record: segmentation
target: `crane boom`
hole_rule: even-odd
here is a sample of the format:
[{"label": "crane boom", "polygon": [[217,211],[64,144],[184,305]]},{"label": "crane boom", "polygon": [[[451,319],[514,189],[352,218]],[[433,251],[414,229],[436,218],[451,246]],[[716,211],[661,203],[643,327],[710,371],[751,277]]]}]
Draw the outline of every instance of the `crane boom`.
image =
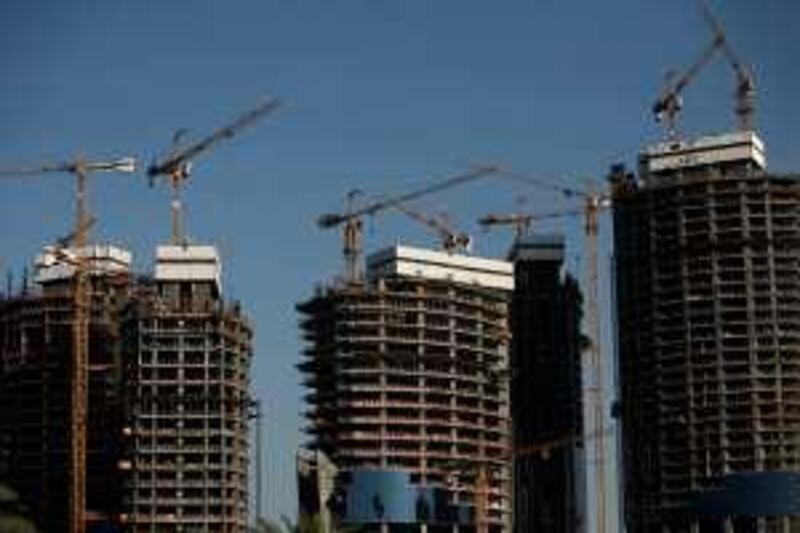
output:
[{"label": "crane boom", "polygon": [[135,172],[137,164],[136,159],[132,157],[123,157],[107,161],[85,161],[79,160],[68,162],[57,163],[31,167],[25,167],[13,169],[0,169],[0,176],[9,177],[15,177],[32,174],[36,175],[48,173],[69,173],[76,174],[78,170],[78,164],[82,165],[83,172],[106,171],[112,171],[130,173]]},{"label": "crane boom", "polygon": [[724,35],[717,33],[695,62],[675,81],[668,84],[652,108],[656,121],[664,123],[669,137],[675,137],[676,131],[677,118],[683,106],[680,94],[686,86],[690,84],[707,64],[711,61],[724,42]]},{"label": "crane boom", "polygon": [[[232,122],[220,128],[198,141],[182,149],[173,149],[164,160],[151,164],[147,169],[147,175],[152,184],[155,179],[160,176],[166,177],[171,186],[171,208],[172,244],[182,244],[184,240],[183,221],[183,203],[181,197],[181,187],[190,174],[190,163],[193,158],[206,151],[222,140],[231,138],[244,128],[280,107],[280,101],[276,99],[269,99],[239,117]],[[173,137],[174,146],[182,135],[184,130],[179,130]]]},{"label": "crane boom", "polygon": [[346,281],[355,282],[359,281],[358,261],[361,251],[361,239],[362,225],[361,218],[366,215],[372,215],[380,211],[432,194],[479,179],[495,172],[497,168],[493,166],[479,166],[468,172],[452,176],[419,189],[396,196],[378,200],[356,209],[352,209],[353,190],[348,196],[348,208],[345,213],[328,213],[318,216],[317,223],[320,227],[325,229],[343,225],[343,250],[346,266]]},{"label": "crane boom", "polygon": [[181,166],[201,153],[206,151],[219,141],[231,138],[241,130],[265,115],[280,107],[280,101],[276,99],[269,99],[242,115],[232,122],[216,130],[207,136],[191,145],[169,156],[166,160],[152,165],[146,170],[149,177],[168,176],[179,170]]},{"label": "crane boom", "polygon": [[496,165],[496,172],[499,177],[531,186],[556,192],[567,198],[578,197],[583,197],[587,194],[579,189],[558,184],[546,179],[541,178],[520,173],[504,166]]},{"label": "crane boom", "polygon": [[453,176],[420,189],[390,198],[379,200],[345,214],[323,214],[317,220],[319,227],[328,228],[336,226],[350,219],[359,218],[365,215],[371,215],[382,210],[399,204],[404,203],[472,181],[495,172],[497,167],[491,166],[481,166],[471,171]]},{"label": "crane boom", "polygon": [[479,224],[486,228],[499,225],[505,225],[514,226],[516,238],[520,238],[528,229],[533,222],[548,219],[582,214],[584,209],[569,209],[555,212],[536,214],[524,213],[516,213],[502,214],[492,213],[484,216],[479,219]]}]

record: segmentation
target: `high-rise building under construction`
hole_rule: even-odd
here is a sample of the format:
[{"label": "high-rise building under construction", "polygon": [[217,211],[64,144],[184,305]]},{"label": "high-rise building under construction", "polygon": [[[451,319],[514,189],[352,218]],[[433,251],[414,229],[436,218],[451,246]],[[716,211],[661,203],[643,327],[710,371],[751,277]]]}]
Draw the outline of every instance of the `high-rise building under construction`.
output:
[{"label": "high-rise building under construction", "polygon": [[126,513],[124,518],[130,531],[241,533],[247,531],[248,473],[248,420],[250,413],[249,371],[252,353],[252,330],[240,307],[222,300],[221,263],[213,246],[158,246],[154,277],[138,283],[123,320],[123,350],[125,365],[129,474],[126,478]]},{"label": "high-rise building under construction", "polygon": [[513,284],[512,265],[506,262],[396,245],[369,257],[367,280],[322,289],[297,307],[302,316],[301,326],[307,345],[300,367],[308,388],[310,447],[324,453],[336,466],[337,476],[333,496],[326,502],[302,507],[328,505],[341,523],[360,526],[365,531],[424,531],[433,532],[474,531],[509,532],[511,519],[511,484],[509,386],[509,299]]},{"label": "high-rise building under construction", "polygon": [[[154,275],[135,276],[130,273],[131,254],[110,246],[87,247],[92,285],[89,356],[88,454],[86,464],[88,521],[133,531],[242,533],[247,532],[249,379],[252,329],[238,305],[226,303],[222,298],[220,261],[213,246],[159,246]],[[70,414],[69,406],[72,324],[74,306],[73,269],[59,257],[66,254],[45,253],[37,262],[36,286],[0,301],[0,426],[0,480],[17,490],[23,503],[34,510],[40,531],[65,532],[67,519]]]},{"label": "high-rise building under construction", "polygon": [[690,140],[657,143],[641,153],[638,180],[620,168],[613,169],[616,284],[623,434],[625,510],[628,532],[787,532],[800,530],[800,251],[800,176],[767,173],[763,144],[755,134],[746,131]]},{"label": "high-rise building under construction", "polygon": [[[21,290],[10,289],[0,303],[0,450],[3,460],[0,466],[0,481],[17,492],[20,499],[32,512],[39,530],[45,532],[58,532],[67,530],[70,438],[70,404],[73,321],[75,302],[73,287],[74,267],[61,260],[55,250],[49,249],[37,257],[32,285],[25,281]],[[67,251],[66,255],[80,253],[86,256],[89,268],[91,312],[89,322],[88,414],[86,475],[87,501],[87,517],[90,523],[110,523],[115,521],[122,507],[122,486],[117,464],[123,457],[121,436],[123,431],[123,390],[119,344],[119,312],[125,304],[130,284],[131,253],[113,246],[91,246],[77,251]]]}]

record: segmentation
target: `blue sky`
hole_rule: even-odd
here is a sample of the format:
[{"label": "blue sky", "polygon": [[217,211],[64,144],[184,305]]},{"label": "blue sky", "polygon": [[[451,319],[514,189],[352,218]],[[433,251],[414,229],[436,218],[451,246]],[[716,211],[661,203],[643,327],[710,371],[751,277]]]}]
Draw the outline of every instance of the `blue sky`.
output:
[{"label": "blue sky", "polygon": [[[293,304],[309,295],[314,285],[342,271],[338,234],[316,229],[317,214],[341,208],[344,192],[357,185],[373,195],[396,193],[458,171],[473,161],[501,161],[522,172],[574,184],[601,178],[613,161],[633,163],[639,146],[662,136],[647,114],[669,68],[688,64],[710,38],[695,0],[617,0],[612,2],[539,0],[494,2],[471,0],[403,1],[177,0],[99,1],[5,0],[0,7],[0,168],[6,168],[82,155],[105,157],[133,154],[147,161],[165,149],[174,130],[184,126],[197,136],[224,122],[268,94],[282,97],[286,105],[236,140],[197,160],[187,194],[189,234],[199,241],[216,243],[225,256],[227,295],[242,300],[258,328],[254,388],[267,404],[267,511],[273,515],[294,510],[293,455],[300,438],[300,380],[294,369],[300,347]],[[760,86],[759,119],[773,170],[800,169],[796,139],[800,115],[800,46],[795,36],[800,4],[791,0],[715,0],[716,7],[741,55],[754,64]],[[66,233],[72,213],[71,180],[53,176],[3,181],[0,201],[0,269],[19,269],[48,239]],[[133,248],[139,268],[148,269],[153,247],[169,235],[167,189],[149,189],[143,177],[106,175],[92,179],[91,199],[99,236]],[[475,229],[475,218],[489,211],[548,210],[568,205],[549,193],[488,181],[419,202],[416,206],[431,213],[445,212],[477,237],[478,252],[503,254],[510,236],[499,231],[486,235]],[[722,61],[715,62],[685,93],[684,130],[691,133],[725,130],[732,124],[732,74]],[[367,223],[368,249],[401,239],[426,245],[434,239],[401,214],[387,213]],[[570,266],[579,268],[577,221],[547,223],[545,228],[570,234]]]}]

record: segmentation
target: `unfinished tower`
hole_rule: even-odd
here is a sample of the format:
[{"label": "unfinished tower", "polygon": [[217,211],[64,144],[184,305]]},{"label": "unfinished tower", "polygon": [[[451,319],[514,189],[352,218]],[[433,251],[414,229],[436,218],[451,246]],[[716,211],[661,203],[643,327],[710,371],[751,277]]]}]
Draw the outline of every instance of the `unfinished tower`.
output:
[{"label": "unfinished tower", "polygon": [[312,298],[298,306],[306,347],[301,367],[308,393],[311,447],[327,454],[338,468],[336,495],[327,503],[345,524],[358,525],[365,531],[475,531],[476,522],[494,532],[510,532],[511,495],[510,426],[508,372],[508,305],[513,283],[512,266],[507,262],[399,246],[373,254],[368,261],[367,282],[322,289]]},{"label": "unfinished tower", "polygon": [[249,372],[252,353],[252,329],[238,305],[226,303],[222,298],[220,278],[221,268],[216,249],[210,246],[158,246],[155,276],[139,283],[124,319],[124,344],[126,361],[128,442],[127,451],[129,474],[126,479],[126,521],[130,531],[242,533],[247,530],[248,473],[248,419],[250,411]]},{"label": "unfinished tower", "polygon": [[70,409],[70,370],[73,357],[74,267],[63,258],[83,254],[88,259],[91,294],[91,310],[89,324],[89,384],[86,475],[87,481],[87,518],[90,524],[115,522],[120,510],[121,498],[118,465],[122,452],[122,367],[120,354],[118,317],[129,291],[130,252],[115,247],[97,245],[78,250],[47,250],[36,259],[34,285],[0,300],[0,455],[3,459],[0,480],[17,491],[22,502],[33,511],[39,531],[64,531],[68,520],[67,497],[69,483]]},{"label": "unfinished tower", "polygon": [[763,145],[753,132],[739,132],[683,142],[666,142],[646,149],[641,155],[639,180],[617,167],[613,172],[618,332],[621,380],[626,520],[629,532],[787,532],[800,530],[800,317],[800,177],[767,174]]},{"label": "unfinished tower", "polygon": [[519,533],[573,533],[585,530],[585,495],[586,487],[583,446],[581,363],[581,295],[576,279],[562,273],[565,239],[558,235],[523,234],[515,243],[510,255],[514,265],[515,285],[512,302],[511,401],[514,426],[514,448],[517,452],[514,462],[514,530]]}]

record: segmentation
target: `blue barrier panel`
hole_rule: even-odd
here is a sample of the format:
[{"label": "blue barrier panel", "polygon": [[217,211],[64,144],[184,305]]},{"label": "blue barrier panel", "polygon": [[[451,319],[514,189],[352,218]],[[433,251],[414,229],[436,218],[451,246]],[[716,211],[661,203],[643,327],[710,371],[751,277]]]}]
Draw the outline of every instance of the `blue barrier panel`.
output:
[{"label": "blue barrier panel", "polygon": [[689,509],[698,515],[713,516],[777,516],[800,515],[800,472],[745,472],[729,474],[718,478],[714,485],[694,494]]},{"label": "blue barrier panel", "polygon": [[412,483],[409,472],[382,470],[358,470],[351,472],[350,480],[346,487],[346,510],[344,518],[347,523],[399,523],[412,524],[419,523],[436,524],[465,523],[459,521],[461,513],[456,513],[449,503],[447,492],[442,486],[432,486],[422,487]]}]

